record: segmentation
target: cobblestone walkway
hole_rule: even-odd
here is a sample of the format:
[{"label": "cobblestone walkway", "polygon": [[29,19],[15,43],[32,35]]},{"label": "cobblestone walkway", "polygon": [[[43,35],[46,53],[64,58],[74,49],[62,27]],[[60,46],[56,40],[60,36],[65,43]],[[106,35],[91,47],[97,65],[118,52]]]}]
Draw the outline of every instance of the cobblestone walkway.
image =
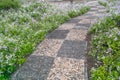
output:
[{"label": "cobblestone walkway", "polygon": [[91,8],[91,10],[87,13],[81,16],[74,18],[67,22],[63,24],[57,29],[50,33],[43,42],[39,44],[35,52],[29,56],[26,63],[12,76],[12,80],[87,80],[87,73],[85,61],[85,55],[87,46],[87,42],[85,40],[88,30],[90,27],[90,25],[97,21],[98,17],[102,18],[101,17],[101,15],[105,13],[105,8],[99,5],[96,1],[93,1],[88,3],[85,5],[89,5]]}]

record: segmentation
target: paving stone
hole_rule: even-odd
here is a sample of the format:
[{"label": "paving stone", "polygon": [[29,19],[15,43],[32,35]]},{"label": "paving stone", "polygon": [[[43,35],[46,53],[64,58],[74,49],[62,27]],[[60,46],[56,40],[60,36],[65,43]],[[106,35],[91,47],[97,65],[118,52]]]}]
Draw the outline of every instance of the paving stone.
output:
[{"label": "paving stone", "polygon": [[87,5],[88,5],[92,8],[97,8],[95,7],[100,6],[98,3],[98,1],[91,1],[86,4]]},{"label": "paving stone", "polygon": [[85,75],[84,66],[84,59],[77,60],[75,59],[61,58],[59,57],[55,59],[53,67],[50,72],[47,80],[84,80],[84,73]]},{"label": "paving stone", "polygon": [[94,16],[98,17],[97,13],[98,14],[98,12],[94,14],[91,15]]},{"label": "paving stone", "polygon": [[[96,12],[100,9],[96,7],[91,7],[90,10],[90,12],[94,11],[92,12]],[[89,11],[88,10],[88,12],[89,12]]]},{"label": "paving stone", "polygon": [[51,68],[53,64],[54,58],[45,56],[33,56],[33,55],[29,57],[27,62],[13,75],[12,80],[46,80],[50,71]]},{"label": "paving stone", "polygon": [[89,10],[98,10],[98,8],[96,7],[94,7]]},{"label": "paving stone", "polygon": [[81,30],[88,30],[89,28],[90,27],[80,26],[76,26],[72,29]]},{"label": "paving stone", "polygon": [[79,24],[90,24],[90,19],[83,19],[79,22],[77,23]]},{"label": "paving stone", "polygon": [[97,6],[98,9],[105,9],[105,7],[101,6]]},{"label": "paving stone", "polygon": [[104,9],[102,10],[98,10],[98,13],[106,13],[106,10]]},{"label": "paving stone", "polygon": [[90,4],[89,6],[94,8],[95,7],[97,6],[93,4]]},{"label": "paving stone", "polygon": [[87,30],[79,30],[75,29],[77,30],[74,29],[72,31],[71,29],[68,35],[67,34],[66,40],[77,40],[81,41],[85,40],[87,34]]},{"label": "paving stone", "polygon": [[98,14],[96,14],[98,18],[99,16],[104,14],[100,13],[97,13]]},{"label": "paving stone", "polygon": [[80,19],[72,19],[67,22],[68,23],[76,23],[80,21]]},{"label": "paving stone", "polygon": [[87,16],[86,18],[94,14],[96,14],[96,12],[91,11],[85,14],[90,14],[88,15]]},{"label": "paving stone", "polygon": [[47,36],[47,39],[65,39],[67,34],[69,31],[70,30],[56,30],[54,31]]},{"label": "paving stone", "polygon": [[80,23],[76,24],[76,26],[81,26],[90,27],[90,23]]},{"label": "paving stone", "polygon": [[[81,30],[79,29],[84,30],[88,30],[91,24],[76,24],[74,28],[72,29],[76,29]],[[91,22],[90,21],[90,23],[91,23]]]},{"label": "paving stone", "polygon": [[[55,39],[46,39],[41,43],[40,43],[36,49],[36,51],[31,55],[41,56],[39,55],[43,56],[56,57],[57,53],[61,46],[63,42],[63,40]],[[51,46],[52,46],[52,47],[51,48]]]},{"label": "paving stone", "polygon": [[90,11],[92,11],[97,12],[98,10],[91,9]]},{"label": "paving stone", "polygon": [[74,23],[65,23],[61,25],[60,25],[58,29],[59,30],[68,30],[72,29],[75,25]]},{"label": "paving stone", "polygon": [[[84,15],[76,17],[76,19],[81,19],[79,20],[85,19],[88,17],[85,13]],[[79,22],[81,21],[77,21]]]},{"label": "paving stone", "polygon": [[96,16],[91,16],[87,17],[87,19],[96,19],[98,17]]},{"label": "paving stone", "polygon": [[58,52],[58,55],[56,56],[60,57],[73,58],[77,59],[81,59],[83,56],[85,52],[85,50],[86,42],[84,41],[75,41],[65,40],[63,43],[63,44]]}]

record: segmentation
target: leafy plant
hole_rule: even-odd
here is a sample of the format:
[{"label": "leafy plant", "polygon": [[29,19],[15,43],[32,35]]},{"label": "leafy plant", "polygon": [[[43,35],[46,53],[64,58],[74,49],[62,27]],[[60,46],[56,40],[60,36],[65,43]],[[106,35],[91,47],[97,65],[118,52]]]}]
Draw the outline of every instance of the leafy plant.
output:
[{"label": "leafy plant", "polygon": [[99,4],[105,7],[107,6],[107,2],[99,1],[98,2]]},{"label": "leafy plant", "polygon": [[92,69],[91,72],[91,80],[118,80],[120,76],[120,41],[119,43],[120,39],[120,30],[118,23],[120,15],[111,15],[113,16],[106,17],[104,20],[100,21],[96,24],[90,29],[90,32],[92,36],[91,47],[91,49],[89,53],[91,55],[95,58],[96,62],[97,68]]},{"label": "leafy plant", "polygon": [[16,8],[20,7],[21,4],[19,0],[0,0],[0,9],[7,9],[12,8]]}]

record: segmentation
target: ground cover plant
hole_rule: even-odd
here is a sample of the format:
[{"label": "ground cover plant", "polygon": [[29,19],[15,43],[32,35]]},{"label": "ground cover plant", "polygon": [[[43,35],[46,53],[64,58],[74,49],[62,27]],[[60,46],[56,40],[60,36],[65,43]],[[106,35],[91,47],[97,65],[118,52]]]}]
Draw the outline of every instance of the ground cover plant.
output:
[{"label": "ground cover plant", "polygon": [[[89,7],[81,5],[73,6],[72,8],[70,7],[69,6],[67,10],[65,7],[62,7],[66,9],[64,10],[54,7],[51,5],[45,2],[41,2],[39,3],[35,3],[25,6],[24,5],[22,6],[17,9],[12,9],[12,8],[7,10],[5,9],[0,10],[0,80],[5,80],[9,79],[11,74],[20,66],[26,61],[26,57],[33,52],[33,51],[39,42],[43,40],[47,34],[56,28],[61,24],[73,17],[84,14],[85,13],[89,10]],[[82,6],[84,7],[81,7]]]},{"label": "ground cover plant", "polygon": [[90,33],[92,37],[91,44],[91,48],[89,52],[90,55],[94,58],[96,63],[95,64],[95,68],[92,68],[91,73],[91,80],[119,80],[120,76],[120,15],[115,15],[114,13],[114,15],[107,17],[101,21],[97,22],[99,23],[94,24],[92,28],[90,29]]},{"label": "ground cover plant", "polygon": [[19,0],[0,0],[0,9],[7,9],[12,8],[16,8],[20,7],[21,3],[21,1]]},{"label": "ground cover plant", "polygon": [[99,0],[98,3],[106,8],[106,12],[110,13],[111,14],[116,14],[120,13],[120,1],[118,0]]},{"label": "ground cover plant", "polygon": [[107,2],[99,1],[98,2],[99,4],[105,7],[107,6]]}]

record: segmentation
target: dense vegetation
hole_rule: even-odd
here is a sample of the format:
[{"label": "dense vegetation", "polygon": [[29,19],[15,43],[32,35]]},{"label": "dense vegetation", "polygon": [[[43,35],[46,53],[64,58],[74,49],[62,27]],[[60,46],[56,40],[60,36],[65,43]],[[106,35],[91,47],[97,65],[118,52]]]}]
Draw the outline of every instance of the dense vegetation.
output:
[{"label": "dense vegetation", "polygon": [[98,2],[100,5],[105,7],[107,12],[111,14],[116,14],[117,13],[118,14],[120,12],[119,8],[120,10],[119,2],[120,4],[120,1],[118,0],[99,0]]},{"label": "dense vegetation", "polygon": [[91,80],[118,80],[120,76],[120,15],[113,15],[108,17],[107,17],[101,21],[100,21],[91,28],[90,31],[92,38],[91,45],[91,49],[89,53],[91,55],[92,55],[96,62],[95,65],[96,63],[96,68],[93,68],[92,71],[91,76]]},{"label": "dense vegetation", "polygon": [[100,0],[99,3],[100,5],[104,6],[107,10],[108,13],[109,11],[109,16],[99,21],[91,27],[90,32],[92,40],[91,41],[91,48],[89,52],[89,53],[93,58],[95,61],[94,66],[91,71],[91,80],[119,80],[120,78],[120,20],[119,7],[117,0],[105,0],[107,1]]},{"label": "dense vegetation", "polygon": [[0,9],[7,9],[12,8],[16,8],[20,7],[21,3],[20,0],[0,0]]},{"label": "dense vegetation", "polygon": [[[58,10],[53,7],[47,3],[33,3],[33,4],[26,6],[22,6],[17,9],[11,9],[13,8],[6,10],[6,9],[2,7],[2,10],[0,10],[0,80],[4,80],[8,79],[13,72],[26,61],[26,56],[27,56],[31,53],[32,53],[38,43],[44,39],[47,34],[56,28],[62,23],[63,23],[73,17],[83,14],[89,10],[89,7],[83,6],[85,7],[78,6],[80,7],[74,8],[75,7],[67,9],[67,11],[62,10]],[[12,0],[6,0],[9,1],[14,1]]]},{"label": "dense vegetation", "polygon": [[105,7],[107,6],[107,2],[99,1],[98,2],[99,4]]}]

